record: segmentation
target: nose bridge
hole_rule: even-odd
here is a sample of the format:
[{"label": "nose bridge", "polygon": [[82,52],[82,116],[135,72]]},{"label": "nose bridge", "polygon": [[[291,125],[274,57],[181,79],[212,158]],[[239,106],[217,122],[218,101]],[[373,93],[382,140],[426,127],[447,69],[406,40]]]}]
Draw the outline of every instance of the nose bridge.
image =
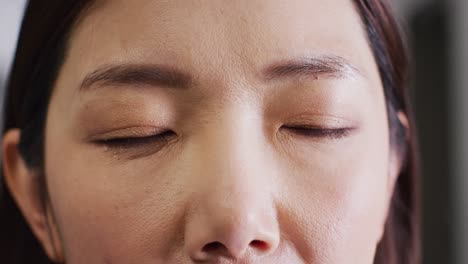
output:
[{"label": "nose bridge", "polygon": [[264,139],[262,123],[255,113],[244,107],[223,113],[208,127],[202,145],[198,148],[199,165],[199,171],[194,171],[192,176],[199,178],[200,182],[206,182],[201,187],[200,199],[206,199],[203,203],[206,207],[211,203],[216,203],[212,206],[218,207],[222,203],[221,208],[229,210],[246,210],[250,207],[255,206],[255,201],[265,200],[270,192],[272,172],[268,171],[272,164],[268,160],[268,153],[266,144]]},{"label": "nose bridge", "polygon": [[[247,107],[239,106],[219,114],[215,121],[207,125],[203,132],[200,149],[200,164],[206,164],[205,169],[211,171],[212,175],[223,180],[241,180],[241,177],[250,177],[251,181],[259,177],[253,177],[257,170],[261,170],[265,169],[261,163],[266,159],[267,146],[263,129],[263,122],[256,112]],[[235,174],[236,178],[231,178]]]},{"label": "nose bridge", "polygon": [[243,110],[228,112],[211,124],[203,138],[201,145],[197,148],[198,164],[193,172],[197,185],[190,203],[190,212],[187,217],[185,230],[187,249],[190,255],[196,260],[207,260],[221,256],[233,258],[241,258],[249,249],[257,254],[265,254],[275,249],[279,239],[278,226],[272,196],[274,184],[272,172],[263,138],[262,123],[247,110]]}]

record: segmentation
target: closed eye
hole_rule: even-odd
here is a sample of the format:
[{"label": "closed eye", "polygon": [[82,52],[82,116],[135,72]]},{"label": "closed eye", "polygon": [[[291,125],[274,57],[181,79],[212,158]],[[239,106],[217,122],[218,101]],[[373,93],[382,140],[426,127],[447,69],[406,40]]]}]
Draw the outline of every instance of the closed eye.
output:
[{"label": "closed eye", "polygon": [[168,130],[161,133],[156,134],[148,136],[136,137],[122,137],[108,138],[97,140],[93,143],[100,145],[103,145],[112,149],[119,149],[121,150],[126,149],[147,147],[157,145],[161,147],[169,142],[177,136],[173,131]]},{"label": "closed eye", "polygon": [[341,128],[324,128],[309,126],[283,126],[282,129],[287,129],[291,133],[301,136],[312,138],[338,139],[343,138],[351,134],[351,132],[356,129],[351,127]]}]

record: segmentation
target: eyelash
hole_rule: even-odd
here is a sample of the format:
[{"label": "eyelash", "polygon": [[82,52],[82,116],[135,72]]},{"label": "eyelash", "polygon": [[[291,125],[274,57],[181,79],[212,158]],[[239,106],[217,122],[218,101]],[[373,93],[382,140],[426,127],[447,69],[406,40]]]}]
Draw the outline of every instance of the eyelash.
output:
[{"label": "eyelash", "polygon": [[299,126],[285,126],[282,128],[286,129],[295,134],[309,138],[315,138],[336,139],[340,139],[349,136],[349,134],[355,129],[353,128],[321,128],[317,127]]},{"label": "eyelash", "polygon": [[175,135],[175,133],[171,131],[166,131],[161,133],[149,136],[139,137],[126,137],[116,138],[102,139],[95,142],[100,145],[104,145],[110,148],[118,149],[135,148],[142,147],[146,145],[156,143],[161,144],[165,144],[169,142]]},{"label": "eyelash", "polygon": [[[149,136],[141,137],[131,137],[113,138],[100,140],[96,141],[97,144],[104,145],[110,148],[117,149],[122,149],[135,148],[142,147],[149,144],[157,143],[163,145],[168,143],[176,134],[171,131],[166,131],[161,133]],[[349,135],[354,128],[339,128],[335,129],[300,126],[284,126],[281,128],[289,130],[292,133],[309,138],[341,139]]]}]

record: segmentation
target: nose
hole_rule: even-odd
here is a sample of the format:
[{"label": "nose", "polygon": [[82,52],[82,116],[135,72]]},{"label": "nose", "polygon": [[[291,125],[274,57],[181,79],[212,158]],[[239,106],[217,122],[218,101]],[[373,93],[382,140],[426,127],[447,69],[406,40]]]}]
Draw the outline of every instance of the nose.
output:
[{"label": "nose", "polygon": [[[265,257],[277,249],[280,239],[280,234],[273,197],[274,187],[274,170],[260,139],[252,131],[252,126],[244,124],[236,124],[236,129],[233,133],[231,123],[223,133],[222,126],[218,126],[215,134],[206,136],[205,140],[193,157],[197,157],[197,166],[192,167],[193,178],[197,179],[193,185],[191,201],[186,215],[185,230],[185,242],[186,250],[193,261],[212,262],[222,259],[247,261],[254,258]],[[244,128],[249,128],[243,133]]]},{"label": "nose", "polygon": [[[279,234],[277,227],[273,221],[269,221],[259,213],[250,211],[254,208],[244,208],[244,213],[231,207],[227,207],[223,209],[219,208],[216,210],[204,211],[205,215],[200,214],[191,220],[186,231],[186,237],[187,249],[192,260],[205,262],[218,261],[222,258],[233,260],[247,260],[251,258],[257,258],[265,256],[275,251],[279,242]],[[220,207],[224,205],[219,204]]]}]

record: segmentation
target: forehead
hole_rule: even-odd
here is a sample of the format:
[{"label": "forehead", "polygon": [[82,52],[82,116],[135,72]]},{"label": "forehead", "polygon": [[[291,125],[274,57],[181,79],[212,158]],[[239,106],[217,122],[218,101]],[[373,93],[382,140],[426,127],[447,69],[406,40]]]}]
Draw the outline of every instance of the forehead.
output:
[{"label": "forehead", "polygon": [[333,54],[347,59],[365,74],[375,74],[373,61],[359,17],[351,0],[233,0],[136,0],[132,1],[120,0],[96,1],[96,5],[84,16],[72,35],[68,60],[73,62],[68,66],[78,79],[91,70],[103,65],[126,62],[155,63],[178,67],[182,65],[187,70],[193,72],[216,72],[222,75],[228,72],[248,72],[276,60],[285,60],[297,56]]}]

